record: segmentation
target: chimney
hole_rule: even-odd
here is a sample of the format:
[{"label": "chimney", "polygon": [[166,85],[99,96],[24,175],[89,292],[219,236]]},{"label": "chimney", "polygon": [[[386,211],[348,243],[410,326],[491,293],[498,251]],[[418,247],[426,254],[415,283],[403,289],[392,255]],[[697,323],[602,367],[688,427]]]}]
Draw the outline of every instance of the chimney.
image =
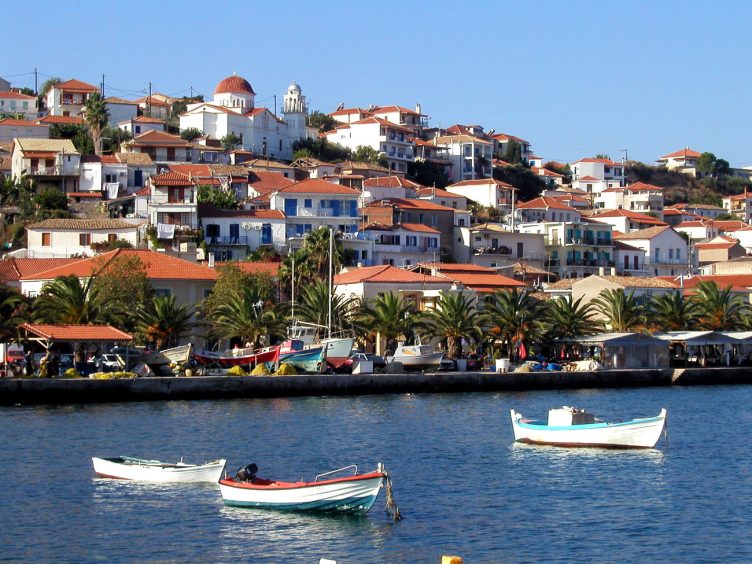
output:
[{"label": "chimney", "polygon": [[422,114],[422,107],[420,103],[416,103],[415,108],[415,112],[419,114]]},{"label": "chimney", "polygon": [[616,276],[617,274],[616,269],[615,267],[611,267],[610,270],[610,275],[612,276]]},{"label": "chimney", "polygon": [[208,267],[210,268],[214,268],[215,266],[215,256],[213,252],[209,252],[211,253],[208,253]]},{"label": "chimney", "polygon": [[600,276],[604,276],[605,274],[605,268],[602,266],[600,266],[598,270],[598,275]]}]

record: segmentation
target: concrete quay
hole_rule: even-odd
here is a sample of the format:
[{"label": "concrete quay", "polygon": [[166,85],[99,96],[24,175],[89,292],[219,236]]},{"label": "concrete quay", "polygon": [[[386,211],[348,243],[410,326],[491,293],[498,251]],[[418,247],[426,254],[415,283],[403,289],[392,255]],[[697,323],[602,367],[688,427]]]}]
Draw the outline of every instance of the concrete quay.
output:
[{"label": "concrete quay", "polygon": [[334,395],[356,395],[402,393],[452,393],[461,392],[638,387],[685,385],[739,384],[752,383],[752,369],[744,367],[730,368],[655,369],[584,372],[497,373],[489,372],[455,372],[384,374],[270,376],[163,377],[109,380],[77,379],[0,379],[0,405],[59,404],[168,400],[186,400]]}]

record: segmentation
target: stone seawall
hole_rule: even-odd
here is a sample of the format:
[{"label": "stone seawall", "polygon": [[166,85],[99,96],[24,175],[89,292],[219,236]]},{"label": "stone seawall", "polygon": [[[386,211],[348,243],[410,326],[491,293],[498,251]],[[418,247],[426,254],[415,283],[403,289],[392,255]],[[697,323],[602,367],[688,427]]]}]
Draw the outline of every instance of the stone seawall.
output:
[{"label": "stone seawall", "polygon": [[738,384],[752,383],[752,368],[724,368],[657,370],[623,370],[586,372],[493,373],[489,372],[326,375],[217,377],[147,378],[119,380],[63,379],[0,379],[0,405],[57,403],[61,404],[161,400],[185,400],[235,398],[255,398],[289,396],[350,395],[401,393],[423,393],[546,390],[551,389],[606,388],[687,385]]},{"label": "stone seawall", "polygon": [[273,397],[284,396],[351,395],[397,393],[431,393],[487,391],[512,391],[558,389],[668,386],[672,384],[672,372],[659,370],[621,370],[617,371],[587,372],[495,373],[490,372],[333,375],[215,377],[145,378],[122,380],[62,379],[0,379],[0,405],[61,403],[59,404],[166,400]]}]

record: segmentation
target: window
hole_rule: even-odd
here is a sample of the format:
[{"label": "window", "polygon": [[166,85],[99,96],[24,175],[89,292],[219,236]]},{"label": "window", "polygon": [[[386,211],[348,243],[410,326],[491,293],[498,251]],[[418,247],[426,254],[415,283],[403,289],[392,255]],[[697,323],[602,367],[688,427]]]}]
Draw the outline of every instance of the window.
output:
[{"label": "window", "polygon": [[107,241],[109,242],[113,242],[117,241],[117,235],[113,233],[111,233],[107,235]]},{"label": "window", "polygon": [[83,233],[79,234],[79,245],[82,246],[89,246],[91,243],[91,234],[87,233]]},{"label": "window", "polygon": [[170,297],[171,295],[171,290],[168,288],[156,288],[155,291],[155,295],[158,297]]},{"label": "window", "polygon": [[431,226],[436,227],[438,222],[437,219],[438,219],[436,214],[432,214],[431,219]]},{"label": "window", "polygon": [[141,127],[140,125],[136,125],[134,127],[136,135],[141,133]]},{"label": "window", "polygon": [[465,226],[465,220],[464,218],[460,218],[458,221],[458,226],[463,227]]},{"label": "window", "polygon": [[42,246],[51,246],[51,233],[47,232],[46,233],[42,233]]},{"label": "window", "polygon": [[[305,199],[304,202],[304,208],[312,208],[312,199]],[[324,207],[323,204],[322,207]]]}]

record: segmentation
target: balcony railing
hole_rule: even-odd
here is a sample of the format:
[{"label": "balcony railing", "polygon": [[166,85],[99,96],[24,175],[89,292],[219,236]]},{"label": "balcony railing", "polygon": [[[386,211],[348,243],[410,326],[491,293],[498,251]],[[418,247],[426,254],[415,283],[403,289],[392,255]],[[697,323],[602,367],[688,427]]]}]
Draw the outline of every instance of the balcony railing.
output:
[{"label": "balcony railing", "polygon": [[28,169],[27,174],[31,176],[80,176],[80,171],[79,167],[71,167],[66,170],[66,168],[62,166],[53,166],[49,167],[39,167],[35,169]]},{"label": "balcony railing", "polygon": [[195,205],[196,203],[193,199],[189,198],[185,198],[182,200],[171,199],[167,194],[161,194],[157,193],[152,195],[150,199],[150,203],[159,205],[164,204],[169,204],[185,206],[186,205]]},{"label": "balcony railing", "polygon": [[653,257],[650,264],[661,265],[673,265],[686,264],[687,260],[680,258],[655,257]]},{"label": "balcony railing", "polygon": [[208,236],[204,238],[207,245],[235,245],[244,246],[249,245],[250,237],[246,236],[230,237],[232,236]]},{"label": "balcony railing", "polygon": [[612,267],[616,265],[613,261],[601,260],[585,260],[567,259],[566,264],[568,266],[600,267]]}]

